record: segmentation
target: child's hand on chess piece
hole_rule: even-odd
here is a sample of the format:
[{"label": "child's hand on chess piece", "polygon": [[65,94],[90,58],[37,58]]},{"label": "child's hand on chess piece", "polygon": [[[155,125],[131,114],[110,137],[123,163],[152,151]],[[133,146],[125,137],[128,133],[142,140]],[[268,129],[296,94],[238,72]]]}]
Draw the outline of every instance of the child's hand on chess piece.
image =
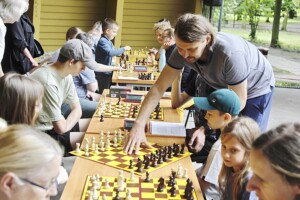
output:
[{"label": "child's hand on chess piece", "polygon": [[147,49],[151,52],[149,53],[155,54],[159,51],[155,48],[150,48],[152,49]]},{"label": "child's hand on chess piece", "polygon": [[127,51],[131,50],[131,47],[130,46],[126,46],[123,48]]},{"label": "child's hand on chess piece", "polygon": [[128,70],[120,66],[114,66],[113,69],[113,71],[125,71]]}]

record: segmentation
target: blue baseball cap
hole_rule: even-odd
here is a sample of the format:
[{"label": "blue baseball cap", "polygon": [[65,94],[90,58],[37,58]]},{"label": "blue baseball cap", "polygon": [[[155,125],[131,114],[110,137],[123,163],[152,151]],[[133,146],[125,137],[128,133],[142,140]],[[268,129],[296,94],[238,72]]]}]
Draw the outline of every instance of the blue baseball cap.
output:
[{"label": "blue baseball cap", "polygon": [[238,96],[233,90],[229,89],[220,89],[216,90],[206,97],[194,97],[195,106],[201,109],[206,110],[218,110],[222,112],[228,113],[234,116],[236,116],[239,114],[241,105],[240,100]]}]

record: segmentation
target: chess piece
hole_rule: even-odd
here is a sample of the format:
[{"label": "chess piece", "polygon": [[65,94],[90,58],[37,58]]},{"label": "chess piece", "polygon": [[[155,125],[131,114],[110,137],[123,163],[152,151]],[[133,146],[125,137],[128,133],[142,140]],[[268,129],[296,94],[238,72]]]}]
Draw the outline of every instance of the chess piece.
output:
[{"label": "chess piece", "polygon": [[181,144],[181,147],[180,154],[185,154],[185,144]]},{"label": "chess piece", "polygon": [[78,153],[80,153],[80,143],[76,143],[76,148],[75,152]]},{"label": "chess piece", "polygon": [[129,167],[129,169],[133,169],[134,168],[133,165],[133,160],[128,161],[130,162]]},{"label": "chess piece", "polygon": [[188,169],[186,167],[184,170],[183,178],[187,179],[188,177]]},{"label": "chess piece", "polygon": [[108,150],[110,149],[110,141],[109,136],[106,140],[105,149]]},{"label": "chess piece", "polygon": [[134,171],[132,169],[131,171],[130,174],[131,172],[130,177],[130,181],[134,181],[135,180]]},{"label": "chess piece", "polygon": [[92,194],[93,200],[98,200],[99,196],[98,195],[97,188],[95,185],[93,188],[93,196]]},{"label": "chess piece", "polygon": [[157,189],[157,192],[163,192],[163,191],[165,187],[164,182],[164,178],[162,177],[160,177],[159,182]]},{"label": "chess piece", "polygon": [[98,144],[95,145],[95,149],[94,153],[97,154],[99,153],[98,148]]},{"label": "chess piece", "polygon": [[105,151],[104,144],[104,142],[102,141],[100,141],[100,151],[103,152]]},{"label": "chess piece", "polygon": [[140,160],[138,160],[137,165],[137,170],[135,171],[139,172],[143,172],[142,165],[142,161]]},{"label": "chess piece", "polygon": [[177,174],[177,178],[182,178],[183,176],[183,168],[179,163]]},{"label": "chess piece", "polygon": [[118,143],[117,136],[115,136],[113,140],[114,142],[113,147],[117,148],[118,147]]},{"label": "chess piece", "polygon": [[125,183],[125,179],[123,173],[123,171],[121,170],[119,170],[119,174],[117,180],[118,191],[124,191],[125,187],[124,189],[125,185],[124,187]]},{"label": "chess piece", "polygon": [[89,156],[89,146],[90,145],[86,144],[85,149],[85,154],[83,155],[88,156]]},{"label": "chess piece", "polygon": [[146,177],[144,181],[145,182],[150,182],[149,172],[147,170],[146,175]]},{"label": "chess piece", "polygon": [[91,148],[95,148],[95,136],[92,136],[91,144],[92,142],[91,147]]},{"label": "chess piece", "polygon": [[116,190],[116,196],[112,199],[115,200],[120,200],[119,191],[120,190]]},{"label": "chess piece", "polygon": [[131,191],[128,187],[126,195],[126,200],[131,200],[132,199],[131,192]]},{"label": "chess piece", "polygon": [[101,113],[100,118],[100,122],[104,122],[103,116],[104,117]]},{"label": "chess piece", "polygon": [[120,105],[121,98],[121,94],[118,99],[118,101],[116,105]]},{"label": "chess piece", "polygon": [[106,195],[107,194],[103,194],[102,199],[103,200],[107,200]]},{"label": "chess piece", "polygon": [[153,156],[153,160],[151,166],[152,167],[156,167],[157,165],[157,161],[155,156]]},{"label": "chess piece", "polygon": [[105,189],[109,189],[110,187],[109,182],[107,178],[105,178],[105,186],[104,187]]}]

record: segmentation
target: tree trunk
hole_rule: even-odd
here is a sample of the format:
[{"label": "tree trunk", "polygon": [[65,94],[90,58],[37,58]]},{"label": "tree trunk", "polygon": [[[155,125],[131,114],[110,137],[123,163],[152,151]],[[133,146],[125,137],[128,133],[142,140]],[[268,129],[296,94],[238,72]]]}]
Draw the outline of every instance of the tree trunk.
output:
[{"label": "tree trunk", "polygon": [[274,17],[272,29],[272,37],[270,46],[273,47],[280,47],[279,42],[279,33],[280,19],[280,15],[282,3],[282,0],[276,0],[275,4]]}]

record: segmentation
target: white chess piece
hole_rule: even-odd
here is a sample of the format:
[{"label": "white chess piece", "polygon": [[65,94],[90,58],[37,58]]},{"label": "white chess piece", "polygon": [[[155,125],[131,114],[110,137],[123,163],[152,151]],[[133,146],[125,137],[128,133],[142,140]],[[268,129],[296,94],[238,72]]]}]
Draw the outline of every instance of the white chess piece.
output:
[{"label": "white chess piece", "polygon": [[95,136],[92,136],[91,144],[92,142],[91,147],[91,148],[95,148]]},{"label": "white chess piece", "polygon": [[93,188],[93,193],[92,197],[93,195],[93,200],[98,200],[99,196],[98,195],[97,188],[95,185]]},{"label": "white chess piece", "polygon": [[105,186],[104,187],[105,189],[109,189],[110,187],[109,182],[107,178],[105,178]]},{"label": "white chess piece", "polygon": [[80,153],[80,143],[76,143],[76,151],[75,149],[76,153]]},{"label": "white chess piece", "polygon": [[188,169],[186,168],[184,170],[184,174],[183,176],[186,180],[188,177]]},{"label": "white chess piece", "polygon": [[86,144],[85,149],[85,156],[89,156],[89,146],[90,145]]},{"label": "white chess piece", "polygon": [[95,144],[95,149],[94,153],[97,154],[99,153],[98,148],[98,144]]},{"label": "white chess piece", "polygon": [[100,151],[103,152],[105,151],[104,144],[104,142],[102,140],[100,143]]},{"label": "white chess piece", "polygon": [[119,174],[117,180],[117,186],[119,191],[124,191],[124,187],[125,181],[124,183],[125,179],[123,173],[123,171],[121,170],[119,170]]},{"label": "white chess piece", "polygon": [[134,171],[132,170],[131,169],[130,180],[130,181],[134,181],[135,179]]},{"label": "white chess piece", "polygon": [[107,200],[106,195],[107,194],[103,194],[102,199],[103,200]]},{"label": "white chess piece", "polygon": [[177,178],[182,178],[183,176],[183,168],[180,164],[178,167],[177,176]]},{"label": "white chess piece", "polygon": [[131,191],[128,187],[126,195],[126,200],[131,200],[132,199],[131,192]]},{"label": "white chess piece", "polygon": [[105,149],[108,150],[110,149],[110,139],[108,138],[107,137],[106,142]]},{"label": "white chess piece", "polygon": [[117,148],[118,147],[118,143],[117,136],[116,136],[113,138],[114,142],[113,147]]}]

